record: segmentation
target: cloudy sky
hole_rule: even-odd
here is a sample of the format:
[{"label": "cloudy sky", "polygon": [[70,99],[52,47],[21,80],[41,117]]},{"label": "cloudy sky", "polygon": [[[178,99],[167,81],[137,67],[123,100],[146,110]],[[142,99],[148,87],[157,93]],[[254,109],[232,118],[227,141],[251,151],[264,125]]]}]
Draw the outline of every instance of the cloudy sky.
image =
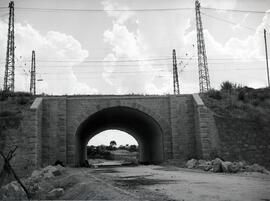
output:
[{"label": "cloudy sky", "polygon": [[[15,13],[16,71],[15,86],[16,90],[29,90],[31,50],[36,50],[37,74],[37,79],[42,80],[37,82],[37,91],[52,94],[115,94],[138,93],[164,94],[173,92],[172,75],[172,48],[177,50],[180,85],[181,93],[189,93],[198,92],[198,82],[195,19],[194,2],[189,0],[135,0],[90,0],[57,0],[15,0]],[[267,83],[264,57],[263,28],[270,32],[270,14],[264,13],[270,9],[270,0],[201,0],[202,7],[219,9],[218,10],[201,8],[211,82],[211,86],[217,89],[222,81],[228,80],[253,87],[265,87]],[[8,10],[8,1],[0,0],[0,8],[0,54],[0,84],[3,85],[4,64],[5,59]],[[140,10],[143,9],[158,9],[184,8],[179,10]],[[263,12],[241,12],[228,10],[254,10]],[[269,34],[268,46],[270,40]]]},{"label": "cloudy sky", "polygon": [[[51,94],[125,94],[129,93],[152,94],[167,94],[173,92],[172,73],[172,49],[176,49],[181,93],[193,93],[199,91],[196,53],[197,55],[194,1],[188,0],[78,0],[15,0],[15,21],[16,63],[15,90],[20,91],[29,90],[31,50],[36,50],[37,81],[37,92]],[[227,80],[255,88],[267,86],[263,32],[263,28],[270,32],[270,0],[201,0],[202,11],[202,17],[211,84],[212,88],[218,88],[221,82]],[[8,0],[0,0],[0,86],[3,86],[4,65],[6,49],[8,13]],[[270,50],[270,34],[268,35],[268,45]],[[242,12],[236,10],[249,11],[261,11],[259,12]]]}]

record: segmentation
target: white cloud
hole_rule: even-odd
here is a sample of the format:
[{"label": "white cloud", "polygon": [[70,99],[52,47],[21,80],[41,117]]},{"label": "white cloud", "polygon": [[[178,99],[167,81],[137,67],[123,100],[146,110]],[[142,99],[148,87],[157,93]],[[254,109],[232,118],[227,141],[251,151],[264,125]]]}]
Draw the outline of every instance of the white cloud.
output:
[{"label": "white cloud", "polygon": [[[108,15],[109,16],[114,18],[115,22],[115,23],[119,24],[123,24],[134,15],[134,12],[128,10],[130,9],[127,6],[121,5],[117,2],[115,0],[114,2],[111,0],[105,0],[107,1],[103,1],[102,4]],[[110,11],[112,10],[127,10],[125,11]]]},{"label": "white cloud", "polygon": [[[266,77],[265,73],[260,66],[264,65],[264,60],[260,59],[263,58],[265,54],[264,50],[263,31],[264,27],[265,28],[270,31],[270,15],[265,14],[260,25],[256,29],[255,33],[244,38],[231,37],[228,41],[223,44],[215,39],[207,29],[204,30],[204,34],[206,47],[206,51],[208,56],[209,69],[210,73],[210,78],[212,83],[212,87],[218,88],[218,87],[222,81],[228,80],[246,85],[253,87],[266,87]],[[184,43],[186,47],[196,40],[196,31],[191,31],[184,36]],[[216,60],[214,61],[210,59],[219,59],[221,58],[235,58],[235,61],[229,60]],[[250,62],[251,59],[254,62]],[[229,69],[226,72],[225,69]]]},{"label": "white cloud", "polygon": [[[36,54],[36,64],[37,78],[44,80],[41,82],[37,82],[37,92],[40,93],[42,92],[50,94],[65,94],[96,93],[96,89],[91,88],[87,85],[78,81],[75,75],[74,75],[72,67],[81,62],[88,57],[88,51],[83,49],[82,48],[80,43],[72,36],[62,33],[54,31],[50,31],[43,35],[40,33],[29,24],[15,23],[15,39],[16,47],[15,54],[16,58],[15,83],[15,90],[24,91],[29,91],[29,75],[31,55],[32,50],[35,50]],[[1,35],[6,36],[7,34],[7,24],[0,20],[0,29]],[[68,60],[71,61],[62,63],[61,67],[58,67],[60,62],[55,62],[45,63],[40,60],[46,60],[59,61]],[[3,37],[1,41],[1,49],[5,49],[4,43],[6,46],[6,37]],[[5,71],[2,64],[1,66],[1,73]],[[0,60],[4,62],[4,56]],[[1,86],[3,81],[1,80]]]},{"label": "white cloud", "polygon": [[[224,0],[226,1],[222,0],[201,0],[200,3],[202,7],[219,8],[230,9],[234,9],[237,3],[237,0]],[[222,13],[227,13],[227,11],[223,10],[219,10],[215,12]]]},{"label": "white cloud", "polygon": [[235,32],[235,30],[243,28],[241,26],[245,24],[247,20],[248,16],[249,18],[250,13],[246,13],[240,23],[236,24],[237,25],[232,25],[232,28]]},{"label": "white cloud", "polygon": [[[112,48],[112,52],[107,55],[104,60],[116,61],[111,63],[104,63],[104,71],[103,76],[105,80],[116,88],[116,93],[163,93],[168,92],[166,87],[161,88],[159,83],[155,83],[155,78],[158,73],[153,67],[149,61],[127,62],[119,63],[117,61],[122,60],[140,60],[144,58],[148,58],[150,54],[147,44],[138,28],[134,31],[129,30],[126,24],[128,20],[132,20],[136,25],[140,24],[138,18],[133,17],[133,12],[122,12],[121,14],[113,12],[114,13],[108,12],[108,15],[113,18],[112,27],[104,32],[104,42],[109,44]],[[115,4],[111,0],[103,2],[104,9],[123,9],[128,10],[128,8]],[[167,82],[163,82],[162,86]]]}]

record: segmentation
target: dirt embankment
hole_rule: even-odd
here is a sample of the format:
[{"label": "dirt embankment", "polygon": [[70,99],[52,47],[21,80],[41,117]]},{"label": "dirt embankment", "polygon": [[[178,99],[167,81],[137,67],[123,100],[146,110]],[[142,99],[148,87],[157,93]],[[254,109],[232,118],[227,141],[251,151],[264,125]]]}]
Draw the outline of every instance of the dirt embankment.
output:
[{"label": "dirt embankment", "polygon": [[21,92],[15,93],[9,93],[1,91],[0,92],[0,151],[3,151],[5,147],[6,137],[7,139],[6,133],[8,133],[8,130],[18,130],[20,126],[20,123],[23,117],[23,113],[27,110],[28,110],[34,99],[30,94]]},{"label": "dirt embankment", "polygon": [[220,151],[216,157],[219,157],[229,161],[246,161],[250,163],[257,163],[270,169],[270,134],[270,88],[260,89],[253,89],[245,87],[239,87],[226,90],[210,90],[208,93],[201,95],[202,98],[207,107],[213,111],[219,135],[220,143]]}]

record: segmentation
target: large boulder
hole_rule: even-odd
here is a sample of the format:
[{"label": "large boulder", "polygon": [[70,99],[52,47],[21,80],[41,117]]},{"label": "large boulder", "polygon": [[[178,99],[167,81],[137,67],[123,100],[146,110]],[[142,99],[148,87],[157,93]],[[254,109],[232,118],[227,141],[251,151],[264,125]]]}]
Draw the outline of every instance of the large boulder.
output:
[{"label": "large boulder", "polygon": [[46,199],[56,199],[63,195],[64,193],[64,189],[62,188],[57,188],[52,190],[51,190],[46,197]]},{"label": "large boulder", "polygon": [[232,162],[228,161],[224,161],[226,162],[222,161],[221,164],[221,169],[223,170],[221,171],[226,173],[230,172],[229,169],[229,168],[232,164]]},{"label": "large boulder", "polygon": [[30,177],[28,178],[23,180],[24,183],[27,189],[30,194],[30,195],[34,195],[39,192],[43,190],[42,189],[40,185],[40,181],[42,180],[37,180],[36,178]]},{"label": "large boulder", "polygon": [[60,176],[64,170],[65,168],[59,165],[55,166],[52,166],[50,165],[40,170],[34,170],[31,175],[31,178],[35,180],[40,180],[42,178],[51,178],[56,176]]},{"label": "large boulder", "polygon": [[43,169],[44,178],[50,178],[52,177],[61,175],[60,171],[54,166],[48,166]]},{"label": "large boulder", "polygon": [[261,166],[257,164],[252,164],[254,165],[246,166],[246,171],[251,172],[258,172],[268,174],[270,174],[270,172],[268,170]]},{"label": "large boulder", "polygon": [[228,172],[232,173],[236,173],[240,171],[242,167],[242,163],[238,162],[235,162],[231,163],[228,167]]},{"label": "large boulder", "polygon": [[198,163],[198,168],[203,170],[206,171],[210,171],[208,170],[212,169],[212,165],[211,161],[201,160],[199,160]]},{"label": "large boulder", "polygon": [[38,180],[42,178],[43,176],[43,172],[40,170],[34,170],[32,173],[30,178],[33,180]]},{"label": "large boulder", "polygon": [[198,160],[194,159],[191,159],[187,161],[186,166],[187,168],[191,169],[192,168],[196,168],[198,165]]},{"label": "large boulder", "polygon": [[212,162],[213,168],[213,172],[222,172],[222,160],[218,158],[214,159]]},{"label": "large boulder", "polygon": [[13,200],[28,200],[27,196],[23,189],[18,182],[14,181],[4,186],[0,189],[0,200],[6,201]]}]

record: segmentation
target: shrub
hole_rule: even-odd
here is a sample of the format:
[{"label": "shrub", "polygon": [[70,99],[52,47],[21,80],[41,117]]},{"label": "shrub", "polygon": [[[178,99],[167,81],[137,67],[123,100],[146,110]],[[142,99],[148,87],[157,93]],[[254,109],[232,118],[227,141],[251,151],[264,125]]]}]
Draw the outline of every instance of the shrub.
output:
[{"label": "shrub", "polygon": [[237,88],[237,84],[235,84],[229,81],[225,81],[221,83],[223,84],[220,85],[221,90],[224,91],[230,91]]},{"label": "shrub", "polygon": [[131,145],[128,150],[131,152],[135,152],[138,151],[138,147],[135,145]]},{"label": "shrub", "polygon": [[238,100],[244,101],[245,102],[249,99],[251,98],[251,93],[252,95],[253,88],[251,88],[244,86],[246,87],[241,88],[241,90],[239,91],[237,96]]},{"label": "shrub", "polygon": [[237,96],[238,100],[243,101],[245,100],[245,92],[246,91],[243,90],[239,91]]},{"label": "shrub", "polygon": [[254,106],[258,106],[260,102],[258,99],[253,99],[252,101],[251,99],[251,104]]},{"label": "shrub", "polygon": [[17,99],[17,103],[21,105],[23,105],[27,104],[30,100],[30,98],[28,97],[23,96],[19,96]]},{"label": "shrub", "polygon": [[98,158],[107,159],[111,159],[111,153],[105,149],[107,149],[108,148],[104,145],[100,145],[98,146],[87,146],[87,157],[90,158],[94,159]]},{"label": "shrub", "polygon": [[16,96],[18,96],[23,97],[21,96],[26,97],[30,97],[33,95],[31,93],[27,92],[15,92],[11,95]]},{"label": "shrub", "polygon": [[4,101],[9,97],[29,97],[29,99],[32,95],[30,93],[26,92],[15,92],[5,91],[1,90],[0,93],[0,101]]},{"label": "shrub", "polygon": [[0,91],[0,101],[5,101],[10,95],[10,93],[5,91]]},{"label": "shrub", "polygon": [[7,117],[14,116],[16,113],[9,111],[4,111],[0,113],[0,117]]},{"label": "shrub", "polygon": [[251,88],[245,87],[238,92],[238,97],[237,95],[238,100],[242,101],[246,103],[251,103],[251,104],[256,106],[268,99],[270,99],[270,90],[266,89],[258,89],[256,90]]},{"label": "shrub", "polygon": [[218,100],[222,99],[221,92],[217,90],[213,89],[209,90],[207,93],[208,97]]}]

